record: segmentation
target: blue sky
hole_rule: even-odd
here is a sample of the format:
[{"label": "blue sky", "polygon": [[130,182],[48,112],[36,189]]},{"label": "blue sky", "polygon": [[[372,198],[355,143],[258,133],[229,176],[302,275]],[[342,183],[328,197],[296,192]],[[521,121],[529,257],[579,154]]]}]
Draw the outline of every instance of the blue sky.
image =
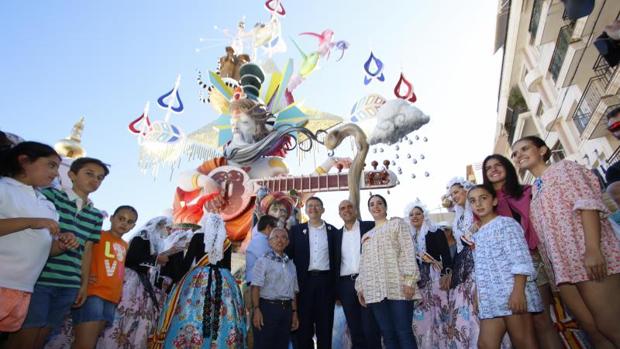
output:
[{"label": "blue sky", "polygon": [[[133,204],[141,213],[141,223],[171,206],[175,184],[164,168],[156,179],[137,170],[138,148],[136,140],[127,130],[128,123],[140,114],[147,100],[153,105],[158,97],[171,88],[178,73],[182,76],[180,92],[187,108],[181,116],[173,116],[173,122],[189,133],[218,117],[212,109],[199,101],[196,70],[216,69],[216,61],[224,52],[225,40],[220,47],[196,52],[203,45],[198,38],[224,38],[214,27],[234,29],[243,15],[248,26],[269,19],[262,1],[66,1],[44,2],[7,0],[0,2],[0,57],[0,103],[3,107],[0,129],[18,134],[24,138],[52,144],[67,136],[73,124],[82,116],[86,117],[83,144],[89,155],[111,164],[111,174],[92,198],[98,207],[110,211],[122,204]],[[274,57],[280,64],[290,57],[299,62],[299,56],[289,39],[301,32],[333,29],[337,40],[346,40],[352,45],[339,63],[333,54],[294,94],[308,106],[346,117],[355,101],[370,92],[393,98],[392,90],[402,70],[414,84],[418,100],[415,105],[431,116],[431,121],[416,134],[428,137],[429,143],[415,143],[407,153],[426,155],[416,166],[403,163],[402,185],[388,196],[391,215],[401,215],[404,204],[418,196],[430,207],[437,207],[447,181],[455,175],[464,176],[465,164],[481,161],[492,149],[495,126],[497,93],[501,54],[492,55],[495,26],[496,2],[485,0],[469,2],[418,0],[385,1],[284,1],[287,15],[282,20],[282,28],[289,50]],[[372,49],[385,64],[386,82],[363,85],[363,64]],[[324,151],[319,151],[300,162],[295,154],[288,155],[293,174],[308,173],[323,161]],[[324,195],[329,200],[327,217],[338,224],[336,211],[337,203],[346,193]],[[296,39],[307,52],[317,45],[310,37]],[[385,153],[374,157],[394,159],[394,147],[385,147]],[[181,169],[195,167],[198,163],[183,160]],[[344,155],[351,153],[345,146],[336,153]],[[155,119],[164,117],[152,107]],[[417,176],[414,181],[407,175],[414,172]],[[400,159],[407,155],[402,149]]]}]

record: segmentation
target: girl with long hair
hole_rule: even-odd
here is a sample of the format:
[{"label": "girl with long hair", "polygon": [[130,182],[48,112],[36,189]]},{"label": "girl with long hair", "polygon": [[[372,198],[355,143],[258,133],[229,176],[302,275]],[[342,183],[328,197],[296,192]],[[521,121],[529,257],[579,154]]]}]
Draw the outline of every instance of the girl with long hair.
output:
[{"label": "girl with long hair", "polygon": [[536,282],[544,304],[543,311],[533,315],[534,326],[539,347],[543,348],[558,349],[563,348],[560,337],[554,326],[550,316],[550,307],[553,301],[553,297],[549,283],[539,251],[539,239],[530,217],[530,203],[532,199],[532,187],[528,185],[520,185],[516,170],[510,160],[499,154],[494,154],[486,157],[482,164],[483,183],[488,186],[492,186],[496,192],[498,203],[495,211],[500,215],[513,218],[521,224],[530,253],[537,271]]},{"label": "girl with long hair", "polygon": [[616,319],[620,313],[620,300],[617,296],[620,292],[620,244],[605,216],[608,212],[602,200],[602,195],[598,180],[594,174],[584,167],[570,160],[564,160],[551,164],[547,163],[551,155],[550,149],[541,138],[529,136],[516,141],[512,147],[512,159],[519,169],[528,171],[535,177],[530,208],[530,216],[542,244],[552,272],[551,280],[558,286],[561,298],[575,316],[583,329],[587,332],[597,348],[607,348],[620,347],[620,323]]}]

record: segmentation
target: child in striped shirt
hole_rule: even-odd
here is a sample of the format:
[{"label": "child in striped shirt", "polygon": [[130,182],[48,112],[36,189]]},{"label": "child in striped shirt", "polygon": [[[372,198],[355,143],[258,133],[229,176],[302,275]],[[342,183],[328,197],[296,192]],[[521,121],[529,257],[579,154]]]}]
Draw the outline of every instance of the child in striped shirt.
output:
[{"label": "child in striped shirt", "polygon": [[92,253],[92,245],[99,241],[103,218],[102,212],[94,207],[88,196],[97,190],[109,171],[107,167],[102,161],[92,158],[79,158],[72,163],[69,172],[69,177],[73,183],[72,190],[58,190],[51,187],[41,191],[54,205],[59,215],[60,231],[73,233],[79,242],[79,247],[58,256],[49,258],[34,288],[28,312],[22,328],[9,339],[9,347],[24,348],[42,348],[45,341],[51,330],[60,325],[64,317],[72,307],[80,307],[86,300]]}]

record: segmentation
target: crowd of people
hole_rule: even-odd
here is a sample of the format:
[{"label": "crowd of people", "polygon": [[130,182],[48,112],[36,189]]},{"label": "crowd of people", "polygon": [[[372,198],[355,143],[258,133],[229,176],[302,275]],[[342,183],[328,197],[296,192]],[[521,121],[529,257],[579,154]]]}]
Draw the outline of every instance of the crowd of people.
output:
[{"label": "crowd of people", "polygon": [[[620,348],[620,298],[620,243],[612,227],[599,179],[588,169],[567,159],[549,164],[550,148],[538,137],[528,136],[513,143],[511,160],[494,153],[483,160],[483,183],[475,185],[457,177],[447,184],[447,204],[454,213],[453,224],[433,222],[425,205],[418,201],[409,204],[402,218],[388,213],[390,204],[382,195],[371,195],[366,206],[373,221],[362,221],[353,202],[344,199],[337,207],[342,222],[327,222],[322,218],[326,208],[320,198],[312,195],[303,202],[307,222],[297,224],[291,221],[297,203],[285,193],[269,193],[259,204],[250,242],[245,247],[245,275],[234,275],[231,270],[233,245],[227,238],[226,225],[216,208],[208,210],[193,229],[173,225],[171,217],[156,217],[134,230],[139,210],[121,204],[110,217],[110,230],[102,231],[104,215],[88,197],[100,187],[110,169],[95,157],[74,160],[68,173],[72,189],[53,187],[62,157],[49,145],[28,141],[2,148],[0,167],[0,326],[0,345],[9,348],[262,348],[328,349],[332,347],[335,304],[342,305],[352,349],[467,348],[563,348],[567,344],[554,325],[550,311],[556,294],[586,334],[584,342],[596,348]],[[532,186],[519,183],[518,170],[536,178]]]}]

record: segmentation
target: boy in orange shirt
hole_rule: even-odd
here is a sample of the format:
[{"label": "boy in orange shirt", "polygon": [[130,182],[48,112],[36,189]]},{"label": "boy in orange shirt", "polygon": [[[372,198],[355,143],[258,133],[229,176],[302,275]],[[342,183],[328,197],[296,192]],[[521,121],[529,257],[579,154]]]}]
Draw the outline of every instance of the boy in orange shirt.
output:
[{"label": "boy in orange shirt", "polygon": [[135,226],[138,216],[137,212],[132,206],[120,206],[110,218],[111,226],[110,231],[103,231],[99,242],[93,245],[89,282],[87,292],[88,297],[83,306],[74,310],[72,314],[75,337],[73,348],[95,348],[99,336],[105,327],[107,322],[111,323],[114,319],[116,307],[121,298],[124,273],[124,264],[128,245],[121,237]]}]

